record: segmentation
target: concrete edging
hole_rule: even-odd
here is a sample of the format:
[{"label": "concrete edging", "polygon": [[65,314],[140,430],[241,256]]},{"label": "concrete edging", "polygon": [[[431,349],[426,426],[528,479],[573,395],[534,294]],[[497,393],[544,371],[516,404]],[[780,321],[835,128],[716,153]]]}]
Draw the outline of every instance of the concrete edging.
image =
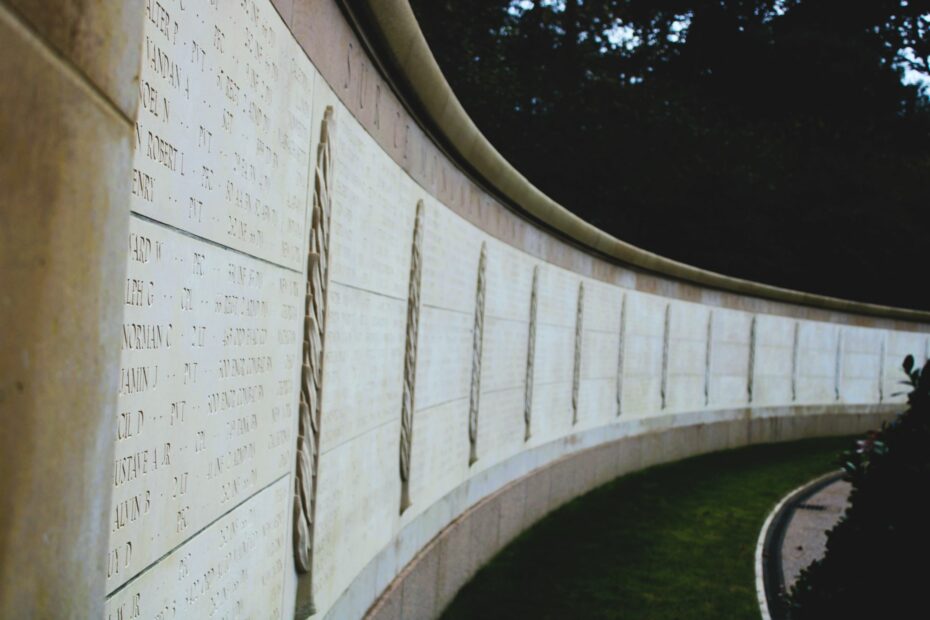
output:
[{"label": "concrete edging", "polygon": [[[763,620],[784,620],[788,617],[776,596],[785,588],[781,573],[781,548],[788,520],[797,505],[827,486],[840,479],[843,475],[842,471],[835,471],[823,475],[805,483],[790,492],[780,500],[768,515],[760,531],[755,550],[755,582],[760,611]],[[777,572],[772,571],[777,567]]]}]

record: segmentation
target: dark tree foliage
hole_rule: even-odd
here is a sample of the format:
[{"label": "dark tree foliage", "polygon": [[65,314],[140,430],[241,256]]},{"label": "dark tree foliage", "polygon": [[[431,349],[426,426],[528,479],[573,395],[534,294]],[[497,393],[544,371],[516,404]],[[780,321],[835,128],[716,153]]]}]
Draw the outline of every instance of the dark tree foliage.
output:
[{"label": "dark tree foliage", "polygon": [[859,442],[858,449],[846,453],[846,476],[853,484],[849,507],[840,521],[828,534],[826,556],[803,570],[787,599],[791,620],[834,618],[920,618],[927,615],[926,590],[926,559],[930,550],[930,394],[930,361],[922,369],[914,367],[914,358],[908,355],[903,366],[913,390],[908,397],[909,409],[880,431]]},{"label": "dark tree foliage", "polygon": [[732,275],[808,291],[880,303],[930,309],[930,298],[922,287],[902,287],[890,277],[902,262],[914,265],[924,262],[930,210],[930,104],[916,86],[901,83],[905,68],[926,73],[930,44],[930,0],[602,0],[413,0],[414,9],[441,67],[476,124],[513,164],[545,192],[587,220],[622,239],[672,258]]}]

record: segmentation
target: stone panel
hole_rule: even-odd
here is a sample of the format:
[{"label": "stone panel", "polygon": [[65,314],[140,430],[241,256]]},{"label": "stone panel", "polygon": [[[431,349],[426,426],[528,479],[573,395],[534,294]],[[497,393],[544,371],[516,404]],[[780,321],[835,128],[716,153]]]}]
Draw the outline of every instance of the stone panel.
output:
[{"label": "stone panel", "polygon": [[757,326],[756,349],[754,356],[753,404],[766,405],[784,404],[792,401],[792,379],[794,359],[794,337],[795,321],[782,317],[757,315]]},{"label": "stone panel", "polygon": [[456,399],[466,399],[470,389],[473,316],[469,313],[462,313],[423,306],[420,313],[419,336],[417,352],[416,383],[416,410],[425,409]]},{"label": "stone panel", "polygon": [[577,426],[582,429],[612,423],[616,418],[616,380],[613,376],[606,378],[582,379],[580,383],[579,396],[579,410]]},{"label": "stone panel", "polygon": [[432,208],[427,208],[424,226],[427,233],[424,238],[423,249],[423,274],[421,298],[424,306],[456,311],[473,316],[475,300],[478,262],[484,235],[476,228],[449,210],[432,201]]},{"label": "stone panel", "polygon": [[524,429],[523,406],[524,392],[522,387],[482,392],[481,400],[480,421],[478,432],[478,449],[479,461],[472,466],[477,469],[482,469],[518,452],[524,446]]},{"label": "stone panel", "polygon": [[540,325],[551,325],[574,329],[577,306],[576,305],[579,277],[565,270],[546,265],[539,271],[539,319]]},{"label": "stone panel", "polygon": [[304,285],[300,274],[196,240],[160,224],[133,217],[124,247],[128,270],[124,288],[124,316],[119,340],[121,347],[117,413],[110,431],[117,448],[112,467],[113,499],[111,509],[107,588],[109,592],[261,488],[291,470],[300,354],[299,326]]},{"label": "stone panel", "polygon": [[[111,593],[152,562],[190,542],[190,537],[275,480],[288,476],[293,467],[306,274],[310,172],[315,160],[311,140],[325,111],[314,98],[317,73],[270,2],[186,4],[146,2],[130,188],[133,217],[128,242],[117,417],[107,588]],[[291,482],[283,481],[286,490],[276,503],[286,516],[282,534],[289,542]],[[337,123],[330,123],[331,149],[340,152]],[[140,576],[138,583],[158,588],[157,583]],[[281,581],[291,574],[278,564]],[[293,588],[289,577],[278,590]],[[289,614],[290,602],[278,610]]]},{"label": "stone panel", "polygon": [[481,385],[482,393],[523,386],[525,379],[527,351],[527,340],[529,328],[527,320],[529,313],[519,321],[486,316],[484,324],[484,335],[481,370]]},{"label": "stone panel", "polygon": [[538,445],[553,441],[570,433],[572,427],[571,390],[571,381],[536,385],[534,389],[533,414],[533,434],[529,443],[533,445]]},{"label": "stone panel", "polygon": [[585,303],[584,326],[586,331],[609,333],[616,333],[618,329],[621,303],[621,290],[616,287],[607,285],[595,280],[585,279]]},{"label": "stone panel", "polygon": [[[400,486],[398,474],[398,442],[400,421],[398,409],[393,420],[342,443],[322,455],[318,480],[316,546],[314,557],[314,596],[318,609],[328,609],[348,583],[354,579],[375,555],[386,546],[397,529],[399,521],[398,501]],[[427,507],[414,496],[414,510]]]},{"label": "stone panel", "polygon": [[642,416],[658,412],[661,408],[660,393],[665,301],[656,296],[627,292],[627,319],[625,339],[622,416]]},{"label": "stone panel", "polygon": [[617,367],[619,334],[617,328],[611,331],[590,329],[585,329],[582,342],[582,357],[581,376],[583,380],[615,379]]},{"label": "stone panel", "polygon": [[700,409],[706,406],[705,386],[709,389],[707,371],[707,325],[709,314],[708,308],[694,304],[675,303],[672,307],[672,312],[670,322],[667,409],[673,411],[683,411]]},{"label": "stone panel", "polygon": [[131,209],[135,212],[264,259],[297,270],[303,270],[311,131],[309,125],[315,71],[269,1],[230,5],[192,4],[182,11],[177,4],[171,16],[162,15],[163,5],[154,1],[145,24],[135,151],[133,160]]},{"label": "stone panel", "polygon": [[413,505],[407,512],[415,514],[423,511],[467,477],[469,444],[467,428],[468,418],[468,401],[466,397],[425,409],[418,408],[415,416],[411,474],[411,496]]},{"label": "stone panel", "polygon": [[874,403],[880,400],[879,391],[882,350],[882,333],[878,330],[851,327],[845,329],[842,351],[841,401],[849,403]]},{"label": "stone panel", "polygon": [[585,281],[583,334],[581,339],[578,426],[583,427],[608,423],[616,418],[616,390],[618,361],[619,331],[621,299],[619,290],[609,288],[595,281]]},{"label": "stone panel", "polygon": [[824,403],[836,401],[836,361],[839,332],[838,326],[825,323],[804,321],[800,323],[798,351],[797,386],[797,402],[802,403]]},{"label": "stone panel", "polygon": [[291,546],[287,537],[289,520],[288,499],[292,489],[289,477],[284,476],[217,520],[107,598],[105,617],[109,619],[130,618],[283,617],[285,604],[283,597],[285,572],[290,563]]},{"label": "stone panel", "polygon": [[528,255],[491,238],[488,242],[487,289],[486,314],[490,318],[505,319],[526,322],[528,318],[533,274],[533,270],[537,263]]},{"label": "stone panel", "polygon": [[560,436],[570,429],[572,420],[571,400],[575,350],[575,328],[578,306],[578,279],[567,272],[550,266],[542,266],[539,272],[535,358],[533,368],[533,394],[532,413],[533,441],[538,443],[552,440]]},{"label": "stone panel", "polygon": [[383,296],[338,284],[331,284],[327,299],[328,313],[326,343],[324,358],[323,422],[321,426],[321,451],[326,451],[384,424],[397,420],[401,409],[403,378],[404,330],[407,308],[406,301]]},{"label": "stone panel", "polygon": [[748,376],[750,365],[750,345],[752,326],[752,316],[747,313],[719,309],[714,312],[710,390],[710,406],[714,408],[726,407],[748,403]]},{"label": "stone panel", "polygon": [[[421,197],[409,181],[404,182],[403,172],[381,152],[368,134],[347,114],[343,123],[338,123],[343,117],[337,115],[337,137],[334,147],[335,167],[334,213],[331,244],[331,281],[406,301],[410,266],[410,254],[417,200]],[[325,86],[317,90],[335,99]],[[423,236],[428,239],[432,231],[426,226]]]},{"label": "stone panel", "polygon": [[564,382],[571,386],[574,355],[574,327],[545,324],[540,321],[537,325],[534,370],[534,386],[538,388],[543,385]]}]

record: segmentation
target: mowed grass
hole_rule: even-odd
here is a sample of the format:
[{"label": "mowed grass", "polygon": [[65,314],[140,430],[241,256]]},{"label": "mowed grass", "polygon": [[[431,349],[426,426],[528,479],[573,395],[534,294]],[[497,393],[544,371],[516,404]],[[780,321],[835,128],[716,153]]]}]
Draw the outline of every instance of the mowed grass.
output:
[{"label": "mowed grass", "polygon": [[461,591],[442,617],[448,620],[536,618],[568,619],[609,618],[664,620],[759,619],[754,580],[754,549],[763,521],[779,499],[804,482],[839,467],[839,454],[851,446],[852,438],[831,438],[757,446],[702,456],[628,475],[605,485],[557,510],[508,545]]}]

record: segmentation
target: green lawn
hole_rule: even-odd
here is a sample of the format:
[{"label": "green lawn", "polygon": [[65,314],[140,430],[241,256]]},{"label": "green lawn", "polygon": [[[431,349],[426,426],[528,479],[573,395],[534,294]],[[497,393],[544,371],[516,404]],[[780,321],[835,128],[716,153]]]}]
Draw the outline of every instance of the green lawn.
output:
[{"label": "green lawn", "polygon": [[754,582],[754,549],[764,518],[783,495],[806,481],[837,467],[840,452],[851,445],[851,438],[832,438],[759,446],[701,456],[622,477],[564,506],[513,541],[465,586],[442,617],[448,619],[540,618],[567,619],[608,618],[663,620],[759,619]]}]

